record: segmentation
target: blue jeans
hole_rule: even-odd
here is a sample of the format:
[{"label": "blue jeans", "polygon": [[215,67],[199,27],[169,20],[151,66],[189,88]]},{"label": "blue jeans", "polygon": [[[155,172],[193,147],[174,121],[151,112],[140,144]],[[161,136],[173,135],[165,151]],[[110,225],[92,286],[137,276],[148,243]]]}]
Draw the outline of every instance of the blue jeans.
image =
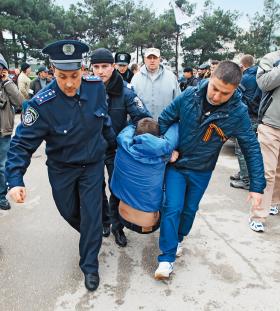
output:
[{"label": "blue jeans", "polygon": [[7,189],[5,177],[5,165],[7,158],[7,153],[9,149],[11,138],[11,136],[2,136],[4,137],[0,137],[0,205],[3,204],[7,204],[6,193],[7,195]]},{"label": "blue jeans", "polygon": [[[237,155],[240,171],[240,179],[243,180],[248,180],[249,182],[249,175],[245,158],[237,141],[236,139],[235,148],[235,154]],[[256,133],[257,133],[258,122],[251,119],[252,126],[252,130]]]},{"label": "blue jeans", "polygon": [[212,172],[202,172],[189,170],[181,172],[172,167],[168,167],[166,171],[165,183],[166,185],[166,195],[161,218],[159,246],[162,253],[158,258],[159,262],[165,261],[174,262],[176,257],[177,244],[182,241],[184,237],[189,233],[193,224],[196,213],[199,207],[199,203],[207,187],[212,174]]}]

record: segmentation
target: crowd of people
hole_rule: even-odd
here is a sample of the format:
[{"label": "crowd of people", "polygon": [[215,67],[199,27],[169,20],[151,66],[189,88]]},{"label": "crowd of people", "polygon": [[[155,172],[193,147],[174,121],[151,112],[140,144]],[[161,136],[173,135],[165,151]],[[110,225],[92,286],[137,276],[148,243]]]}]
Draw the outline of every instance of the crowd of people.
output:
[{"label": "crowd of people", "polygon": [[[182,241],[190,232],[201,200],[206,190],[222,147],[229,138],[235,139],[237,156],[240,170],[230,177],[230,186],[250,191],[247,198],[252,201],[249,218],[249,227],[255,232],[263,232],[267,216],[278,214],[280,199],[280,50],[264,56],[256,66],[252,55],[244,55],[238,64],[232,61],[213,61],[195,68],[188,66],[184,68],[182,78],[178,80],[172,71],[161,64],[160,50],[153,47],[146,49],[144,55],[144,64],[139,68],[137,64],[129,66],[131,59],[129,53],[119,52],[114,55],[106,48],[95,49],[91,55],[89,69],[82,65],[83,53],[90,51],[86,44],[73,40],[60,40],[43,48],[42,53],[49,55],[52,68],[38,67],[36,78],[31,81],[29,77],[31,69],[29,64],[23,62],[19,76],[12,81],[8,76],[8,63],[0,56],[0,113],[1,127],[0,146],[0,208],[6,210],[12,208],[6,196],[8,190],[11,198],[18,203],[25,202],[26,192],[23,177],[30,163],[32,155],[41,143],[45,140],[49,179],[55,203],[61,215],[80,235],[80,267],[85,277],[85,287],[92,292],[99,286],[98,257],[103,237],[113,234],[117,245],[124,248],[127,243],[124,227],[141,234],[149,234],[160,228],[158,267],[154,273],[157,280],[168,279],[173,270],[176,257],[182,255]],[[12,138],[15,110],[22,106],[23,110],[20,122]],[[106,194],[106,181],[111,191],[109,199]],[[108,182],[104,174],[104,165],[108,173]]]}]

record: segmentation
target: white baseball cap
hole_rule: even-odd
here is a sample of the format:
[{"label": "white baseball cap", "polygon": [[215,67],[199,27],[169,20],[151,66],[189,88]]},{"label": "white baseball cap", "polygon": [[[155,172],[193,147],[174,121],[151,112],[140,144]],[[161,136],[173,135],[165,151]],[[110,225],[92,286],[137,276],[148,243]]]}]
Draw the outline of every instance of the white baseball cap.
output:
[{"label": "white baseball cap", "polygon": [[156,48],[150,48],[146,49],[144,56],[147,57],[151,55],[153,55],[157,57],[160,57],[160,50]]}]

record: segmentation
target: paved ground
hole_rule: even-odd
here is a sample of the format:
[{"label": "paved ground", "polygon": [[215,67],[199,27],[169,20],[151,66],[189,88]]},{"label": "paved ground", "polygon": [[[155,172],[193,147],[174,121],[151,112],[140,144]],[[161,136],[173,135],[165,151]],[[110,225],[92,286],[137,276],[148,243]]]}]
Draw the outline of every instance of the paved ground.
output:
[{"label": "paved ground", "polygon": [[14,204],[9,212],[0,211],[0,310],[39,311],[51,310],[60,311],[68,310],[123,311],[141,310],[145,311],[240,310],[252,311],[269,310],[280,310],[280,260],[279,256],[280,220],[279,216],[271,217],[268,222],[268,232],[263,234],[254,233],[247,227],[248,213],[248,205],[246,201],[246,191],[233,189],[228,186],[228,176],[237,169],[237,162],[233,155],[232,145],[228,144],[223,152],[208,190],[204,198],[192,232],[184,242],[184,255],[175,263],[175,271],[169,282],[158,282],[153,279],[153,274],[157,264],[156,258],[158,254],[158,233],[143,236],[127,231],[129,243],[127,248],[123,249],[116,246],[112,237],[104,239],[100,255],[100,267],[101,283],[97,292],[88,294],[83,284],[83,276],[78,267],[78,234],[65,223],[56,210],[47,178],[43,145],[35,154],[25,179],[28,190],[28,200],[24,205]]}]

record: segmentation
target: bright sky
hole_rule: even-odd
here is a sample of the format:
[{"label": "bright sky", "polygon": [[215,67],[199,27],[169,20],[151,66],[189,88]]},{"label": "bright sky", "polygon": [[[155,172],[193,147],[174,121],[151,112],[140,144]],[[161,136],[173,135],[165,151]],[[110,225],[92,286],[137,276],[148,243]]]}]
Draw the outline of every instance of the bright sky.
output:
[{"label": "bright sky", "polygon": [[[240,20],[240,26],[244,27],[248,27],[248,23],[247,21],[246,14],[253,16],[254,13],[258,11],[258,12],[262,13],[263,9],[263,4],[264,0],[233,0],[235,1],[229,0],[213,0],[214,7],[220,7],[224,10],[237,10],[243,14]],[[164,11],[164,9],[168,9],[169,7],[170,0],[143,0],[143,3],[147,4],[148,6],[152,6],[156,11],[160,13]],[[55,2],[60,5],[64,6],[67,9],[70,5],[79,2],[74,0],[56,0]],[[204,0],[190,0],[191,3],[197,3],[198,11],[204,2]],[[136,2],[140,2],[140,0],[136,0]]]}]

